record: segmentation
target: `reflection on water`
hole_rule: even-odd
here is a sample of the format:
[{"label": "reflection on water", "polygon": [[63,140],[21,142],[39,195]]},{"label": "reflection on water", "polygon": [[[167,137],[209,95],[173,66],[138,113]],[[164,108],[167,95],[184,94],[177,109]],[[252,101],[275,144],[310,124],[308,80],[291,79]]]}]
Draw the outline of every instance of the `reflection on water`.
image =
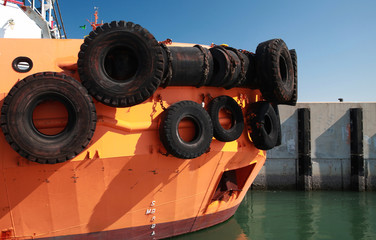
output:
[{"label": "reflection on water", "polygon": [[190,239],[198,240],[203,239],[208,240],[212,239],[241,240],[286,239],[290,240],[297,239],[301,240],[306,239],[339,239],[343,240],[348,239],[376,239],[376,193],[368,192],[363,193],[351,192],[271,192],[249,191],[246,197],[236,213],[234,217],[222,224],[197,232],[176,237],[170,239],[179,240],[186,240]]}]

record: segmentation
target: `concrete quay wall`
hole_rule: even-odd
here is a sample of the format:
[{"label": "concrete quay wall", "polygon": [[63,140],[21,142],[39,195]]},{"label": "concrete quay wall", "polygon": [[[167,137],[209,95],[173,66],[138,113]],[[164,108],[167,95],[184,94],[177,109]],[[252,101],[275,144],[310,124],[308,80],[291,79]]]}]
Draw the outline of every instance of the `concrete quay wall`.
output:
[{"label": "concrete quay wall", "polygon": [[[279,106],[282,134],[282,144],[267,152],[267,161],[255,180],[252,189],[261,189],[286,190],[291,189],[314,190],[348,190],[371,191],[376,190],[376,103],[298,103],[295,107],[282,105]],[[299,109],[307,109],[310,113],[310,134],[309,139],[304,139],[300,136],[298,127],[300,119],[298,115]],[[351,133],[355,136],[356,127],[352,115],[352,109],[360,109],[361,114],[360,133],[357,145],[353,145]],[[304,159],[299,149],[299,142],[304,141],[310,145],[310,151]],[[354,154],[355,147],[360,145],[360,154]],[[307,170],[301,169],[308,166]]]}]

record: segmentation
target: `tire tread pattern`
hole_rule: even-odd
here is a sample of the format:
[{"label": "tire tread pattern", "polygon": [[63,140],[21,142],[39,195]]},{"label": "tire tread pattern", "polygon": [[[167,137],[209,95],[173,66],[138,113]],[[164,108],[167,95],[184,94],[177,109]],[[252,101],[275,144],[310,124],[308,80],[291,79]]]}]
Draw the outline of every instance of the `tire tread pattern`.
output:
[{"label": "tire tread pattern", "polygon": [[[61,73],[51,72],[43,72],[31,75],[25,78],[12,87],[5,99],[1,111],[0,124],[6,140],[13,149],[23,157],[35,162],[42,163],[47,163],[51,164],[64,162],[75,157],[77,155],[83,151],[90,142],[94,134],[96,127],[97,117],[94,103],[87,91],[80,83],[71,77]],[[13,104],[17,104],[18,99],[20,92],[25,91],[29,84],[32,84],[37,81],[43,84],[42,80],[46,78],[53,79],[57,81],[61,81],[74,87],[82,96],[85,100],[91,115],[89,124],[87,128],[86,135],[82,137],[83,139],[81,144],[71,144],[68,151],[62,154],[59,153],[58,156],[48,156],[41,154],[34,154],[23,149],[18,143],[13,132],[9,127],[9,110]],[[30,142],[30,146],[38,143]]]},{"label": "tire tread pattern", "polygon": [[[159,129],[160,135],[160,139],[167,151],[174,156],[179,158],[186,159],[192,159],[200,156],[208,150],[210,146],[213,134],[213,129],[210,117],[208,113],[202,108],[200,104],[192,101],[181,101],[174,104],[169,107],[162,113],[161,124]],[[197,123],[201,125],[202,133],[198,138],[202,138],[202,141],[199,141],[199,144],[192,144],[182,141],[177,141],[174,137],[178,128],[178,123],[176,119],[184,115],[191,116],[196,118]]]},{"label": "tire tread pattern", "polygon": [[[153,94],[160,85],[163,75],[163,67],[164,63],[162,49],[152,34],[147,30],[139,25],[132,22],[118,21],[120,22],[114,21],[98,27],[85,38],[84,42],[81,46],[77,62],[79,75],[83,85],[84,85],[92,96],[99,101],[107,105],[115,107],[129,107],[143,102]],[[100,41],[100,37],[119,31],[126,31],[135,34],[144,40],[155,58],[155,62],[153,63],[152,76],[148,79],[146,79],[147,82],[140,87],[139,91],[133,94],[129,94],[125,91],[123,95],[117,95],[115,96],[97,84],[96,81],[100,81],[104,79],[96,79],[96,77],[91,74],[91,69],[87,60],[90,54],[92,48],[94,48]]]},{"label": "tire tread pattern", "polygon": [[[269,150],[275,147],[277,143],[278,139],[278,134],[280,127],[278,123],[279,122],[276,114],[272,106],[269,102],[263,101],[259,101],[261,102],[256,102],[251,104],[248,111],[247,118],[248,130],[250,134],[252,140],[256,148],[263,150]],[[268,117],[271,122],[269,127],[272,129],[266,129],[266,123],[265,118]]]},{"label": "tire tread pattern", "polygon": [[[268,41],[260,43],[256,50],[256,63],[257,79],[257,83],[264,98],[269,101],[275,103],[281,103],[290,101],[293,95],[294,79],[294,72],[292,60],[288,49],[285,43],[282,39],[273,39]],[[281,71],[279,63],[281,55],[283,57],[286,63],[287,77],[284,82],[281,76]]]},{"label": "tire tread pattern", "polygon": [[[243,131],[244,127],[244,119],[241,107],[238,104],[234,99],[228,96],[223,95],[213,99],[209,104],[208,108],[208,112],[211,118],[213,125],[213,134],[216,139],[223,142],[230,142],[235,140],[239,138]],[[219,113],[222,108],[230,112],[232,117],[233,123],[230,129],[224,129],[221,125],[219,121]]]}]

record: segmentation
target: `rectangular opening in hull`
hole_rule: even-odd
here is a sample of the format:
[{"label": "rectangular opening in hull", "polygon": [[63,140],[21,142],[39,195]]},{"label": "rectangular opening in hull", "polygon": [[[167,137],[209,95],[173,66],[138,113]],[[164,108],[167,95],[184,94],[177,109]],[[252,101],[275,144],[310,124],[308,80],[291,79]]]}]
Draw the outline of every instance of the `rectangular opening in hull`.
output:
[{"label": "rectangular opening in hull", "polygon": [[248,166],[232,170],[224,171],[217,186],[216,190],[211,200],[212,202],[215,201],[226,201],[235,194],[236,194],[236,198],[243,189],[250,175],[254,168],[255,164],[253,164]]}]

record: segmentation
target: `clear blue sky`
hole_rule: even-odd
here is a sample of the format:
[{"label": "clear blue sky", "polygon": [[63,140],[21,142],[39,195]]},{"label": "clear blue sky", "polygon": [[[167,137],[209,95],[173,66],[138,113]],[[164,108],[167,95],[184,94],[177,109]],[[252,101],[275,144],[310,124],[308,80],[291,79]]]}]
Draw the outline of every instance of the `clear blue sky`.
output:
[{"label": "clear blue sky", "polygon": [[[219,0],[215,1],[197,0],[187,1],[169,0],[131,1],[123,0],[119,1],[109,0],[59,0],[60,6],[66,29],[68,38],[82,38],[90,32],[90,28],[86,19],[93,20],[94,6],[99,7],[99,19],[108,22],[115,20],[131,21],[139,24],[150,31],[155,37],[159,41],[169,38],[176,42],[184,42],[206,44],[214,43],[219,44],[226,43],[233,47],[254,51],[259,43],[274,38],[282,38],[290,49],[296,49],[298,54],[299,102],[320,101],[336,101],[340,97],[347,101],[376,101],[376,0],[318,0],[314,1],[292,0],[247,0],[229,1]],[[87,24],[87,30],[82,30],[78,26]]]}]

